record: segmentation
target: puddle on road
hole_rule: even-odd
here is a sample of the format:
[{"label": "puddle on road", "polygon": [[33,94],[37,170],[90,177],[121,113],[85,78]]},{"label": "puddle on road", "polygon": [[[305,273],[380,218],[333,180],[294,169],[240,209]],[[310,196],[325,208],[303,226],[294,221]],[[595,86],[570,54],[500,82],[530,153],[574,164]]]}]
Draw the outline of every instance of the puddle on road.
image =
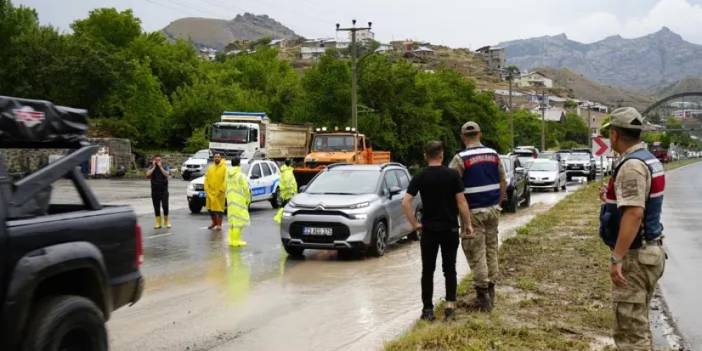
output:
[{"label": "puddle on road", "polygon": [[[254,234],[248,233],[249,249],[235,250],[224,247],[221,233],[203,233],[199,222],[192,223],[194,234],[173,236],[151,240],[146,252],[150,263],[144,269],[148,281],[144,299],[131,308],[118,311],[109,325],[112,350],[170,350],[175,349],[206,350],[254,349],[258,350],[303,349],[336,350],[370,350],[382,347],[383,342],[403,332],[417,320],[421,309],[420,286],[421,259],[418,242],[406,241],[392,246],[384,257],[355,260],[340,259],[334,251],[307,251],[305,260],[290,259],[281,249],[275,226],[269,224],[273,211],[265,210],[253,219],[256,228],[267,228]],[[501,239],[513,234],[516,228],[525,224],[536,214],[544,211],[563,197],[565,193],[534,193],[532,207],[503,217],[500,228]],[[435,299],[444,295],[444,283],[438,260],[435,276]],[[460,278],[469,272],[463,253],[459,250],[457,268]],[[208,221],[203,215],[198,221]]]}]

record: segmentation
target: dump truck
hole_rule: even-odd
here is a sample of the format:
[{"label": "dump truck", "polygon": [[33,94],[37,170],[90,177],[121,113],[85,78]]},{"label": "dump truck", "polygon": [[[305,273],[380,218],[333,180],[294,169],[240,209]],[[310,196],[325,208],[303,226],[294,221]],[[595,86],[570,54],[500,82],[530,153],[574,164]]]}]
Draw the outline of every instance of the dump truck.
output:
[{"label": "dump truck", "polygon": [[295,124],[271,123],[270,119],[264,112],[234,112],[226,111],[222,114],[220,122],[213,123],[209,130],[209,149],[214,153],[222,153],[226,158],[236,157],[249,159],[256,158],[267,158],[272,160],[281,161],[291,159],[301,163],[307,153],[312,134],[312,126],[308,124]]},{"label": "dump truck", "polygon": [[325,167],[331,164],[338,163],[361,164],[382,164],[390,162],[391,156],[390,151],[374,151],[371,146],[369,141],[364,134],[360,134],[350,128],[343,131],[327,131],[326,128],[317,128],[312,137],[312,141],[310,145],[310,151],[304,159],[304,163],[294,169],[295,177],[299,186],[305,185],[321,171]]}]

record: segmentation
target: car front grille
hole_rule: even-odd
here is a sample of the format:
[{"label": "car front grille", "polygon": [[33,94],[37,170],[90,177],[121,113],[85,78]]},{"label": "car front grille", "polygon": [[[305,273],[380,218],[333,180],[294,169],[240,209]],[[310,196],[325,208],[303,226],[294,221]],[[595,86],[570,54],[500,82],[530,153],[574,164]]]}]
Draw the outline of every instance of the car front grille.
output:
[{"label": "car front grille", "polygon": [[[301,240],[308,243],[332,243],[335,241],[348,239],[350,232],[349,228],[345,225],[339,223],[321,222],[295,222],[290,225],[290,234],[291,238]],[[303,235],[303,227],[332,228],[332,236],[308,235]]]},{"label": "car front grille", "polygon": [[204,184],[194,184],[194,186],[193,187],[195,191],[204,191]]},{"label": "car front grille", "polygon": [[199,165],[187,165],[185,166],[189,169],[199,169],[202,167]]},{"label": "car front grille", "polygon": [[315,210],[299,210],[295,212],[294,211],[294,215],[309,215],[330,216],[342,216],[347,218],[351,217],[347,214],[341,211],[337,211]]}]

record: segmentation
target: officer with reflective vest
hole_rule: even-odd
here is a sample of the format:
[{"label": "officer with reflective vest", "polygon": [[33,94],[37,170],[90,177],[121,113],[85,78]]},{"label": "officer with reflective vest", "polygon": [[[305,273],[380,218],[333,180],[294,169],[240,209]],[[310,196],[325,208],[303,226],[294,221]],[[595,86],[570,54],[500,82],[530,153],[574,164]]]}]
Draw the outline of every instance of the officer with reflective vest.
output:
[{"label": "officer with reflective vest", "polygon": [[248,226],[250,219],[248,210],[251,200],[251,194],[248,179],[241,171],[239,158],[234,158],[231,162],[231,166],[227,169],[225,181],[227,208],[227,218],[229,229],[229,245],[235,247],[245,246],[247,243],[241,239],[243,227]]},{"label": "officer with reflective vest", "polygon": [[471,213],[471,220],[474,230],[471,235],[462,230],[461,234],[462,240],[461,244],[472,272],[476,294],[474,308],[483,311],[491,311],[495,301],[495,285],[498,278],[498,225],[500,212],[499,207],[505,196],[506,180],[505,172],[499,155],[496,151],[481,144],[481,129],[477,123],[472,121],[464,124],[461,129],[462,139],[466,147],[452,159],[450,167],[458,171],[462,178],[464,187],[464,191]]},{"label": "officer with reflective vest", "polygon": [[283,209],[287,203],[291,200],[293,196],[297,193],[298,189],[296,181],[293,172],[292,164],[292,160],[288,159],[280,169],[281,173],[280,179],[279,190],[280,198],[282,202],[279,209],[276,214],[274,218],[275,222],[280,224],[282,220],[283,213]]},{"label": "officer with reflective vest", "polygon": [[612,290],[615,316],[614,339],[619,350],[652,350],[652,341],[649,323],[649,306],[657,284],[663,273],[665,262],[665,253],[662,247],[663,227],[660,220],[665,184],[664,166],[641,142],[640,138],[643,127],[642,117],[636,109],[629,107],[615,109],[612,113],[609,132],[612,147],[617,153],[621,154],[621,158],[607,186],[601,193],[602,206],[600,222],[600,234],[604,242],[612,251],[610,261],[610,273],[613,284]]}]

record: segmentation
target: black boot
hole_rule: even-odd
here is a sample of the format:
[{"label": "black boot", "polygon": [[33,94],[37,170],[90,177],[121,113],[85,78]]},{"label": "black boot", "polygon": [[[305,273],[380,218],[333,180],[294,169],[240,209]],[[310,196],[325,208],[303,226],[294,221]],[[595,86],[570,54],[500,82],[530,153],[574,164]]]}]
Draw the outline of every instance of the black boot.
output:
[{"label": "black boot", "polygon": [[475,287],[476,293],[475,309],[476,309],[482,312],[490,312],[493,307],[490,297],[489,290],[488,288],[481,288]]},{"label": "black boot", "polygon": [[420,318],[421,320],[430,321],[434,321],[435,319],[433,309],[428,309],[426,308],[422,310],[422,313]]},{"label": "black boot", "polygon": [[494,308],[494,306],[496,301],[495,290],[495,283],[491,282],[488,286],[488,290],[491,302]]}]

